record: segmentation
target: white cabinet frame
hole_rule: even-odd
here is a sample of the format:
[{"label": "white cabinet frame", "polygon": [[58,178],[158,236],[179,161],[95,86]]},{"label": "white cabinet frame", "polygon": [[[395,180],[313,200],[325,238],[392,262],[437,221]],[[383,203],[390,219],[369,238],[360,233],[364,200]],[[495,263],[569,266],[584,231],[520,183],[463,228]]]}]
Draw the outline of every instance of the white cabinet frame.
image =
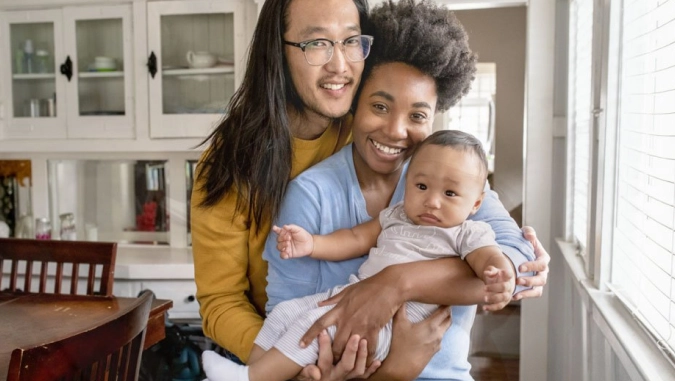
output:
[{"label": "white cabinet frame", "polygon": [[[61,138],[66,138],[66,116],[67,101],[65,95],[66,78],[58,71],[60,64],[66,60],[63,41],[63,35],[62,10],[17,11],[0,13],[0,51],[5,53],[0,64],[0,73],[3,77],[2,99],[6,100],[5,108],[0,113],[5,115],[5,127],[1,138],[13,139],[34,138],[38,139]],[[54,31],[54,51],[53,56],[55,68],[54,78],[55,82],[55,91],[57,95],[55,117],[18,117],[14,115],[13,83],[12,65],[10,61],[12,57],[12,52],[16,47],[11,46],[10,31],[10,26],[16,24],[29,24],[31,23],[53,23]]]},{"label": "white cabinet frame", "polygon": [[[132,30],[132,18],[131,5],[120,5],[118,6],[75,7],[64,8],[64,31],[66,51],[70,56],[73,63],[73,77],[66,85],[66,94],[69,101],[67,109],[68,127],[68,138],[135,138],[134,123],[134,87],[132,79],[134,76]],[[76,24],[78,20],[117,19],[122,19],[123,59],[124,73],[114,72],[113,75],[122,75],[124,84],[124,115],[115,116],[111,115],[99,116],[81,116],[79,110],[79,85],[80,75],[76,36]],[[104,76],[108,73],[91,73],[95,75]]]},{"label": "white cabinet frame", "polygon": [[146,59],[153,53],[157,58],[157,72],[153,79],[146,71],[149,84],[150,134],[152,138],[187,137],[205,137],[223,116],[222,114],[164,114],[162,102],[163,97],[162,78],[161,17],[165,15],[182,15],[197,14],[234,13],[234,37],[235,89],[239,87],[243,75],[241,63],[245,54],[246,45],[245,34],[246,15],[244,2],[240,0],[226,1],[219,0],[217,1],[196,1],[186,2],[164,1],[148,3],[148,48]]}]

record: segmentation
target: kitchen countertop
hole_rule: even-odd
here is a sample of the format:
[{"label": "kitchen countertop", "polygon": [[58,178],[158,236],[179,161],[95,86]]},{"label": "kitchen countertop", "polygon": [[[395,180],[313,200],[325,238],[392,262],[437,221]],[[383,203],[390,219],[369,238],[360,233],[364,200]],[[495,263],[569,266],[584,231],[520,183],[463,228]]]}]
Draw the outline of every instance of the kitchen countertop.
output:
[{"label": "kitchen countertop", "polygon": [[191,248],[174,248],[167,246],[148,246],[134,245],[132,246],[118,245],[114,279],[194,279],[194,268]]}]

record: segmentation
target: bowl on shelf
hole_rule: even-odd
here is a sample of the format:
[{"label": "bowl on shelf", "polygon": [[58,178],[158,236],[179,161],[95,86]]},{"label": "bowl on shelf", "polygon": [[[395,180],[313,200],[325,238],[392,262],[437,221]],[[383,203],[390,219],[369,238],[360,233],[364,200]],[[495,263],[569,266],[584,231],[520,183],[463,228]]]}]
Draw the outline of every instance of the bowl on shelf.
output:
[{"label": "bowl on shelf", "polygon": [[94,62],[90,65],[90,69],[94,71],[114,71],[118,68],[116,62],[114,58],[102,56],[97,56],[99,57],[95,57]]},{"label": "bowl on shelf", "polygon": [[195,52],[191,51],[187,51],[186,57],[188,64],[190,68],[208,68],[212,67],[216,64],[217,60],[216,56],[208,52],[204,51],[199,51]]}]

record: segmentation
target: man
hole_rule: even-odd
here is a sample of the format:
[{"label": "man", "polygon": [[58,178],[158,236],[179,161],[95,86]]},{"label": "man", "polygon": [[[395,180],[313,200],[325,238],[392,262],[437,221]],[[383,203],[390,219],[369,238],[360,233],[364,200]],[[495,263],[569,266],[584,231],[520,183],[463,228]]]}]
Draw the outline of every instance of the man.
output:
[{"label": "man", "polygon": [[[191,222],[197,291],[205,334],[244,361],[248,360],[253,341],[261,326],[264,314],[267,265],[262,259],[262,253],[272,218],[277,214],[288,180],[342,148],[350,139],[349,121],[346,117],[358,87],[372,40],[367,34],[367,0],[267,0],[263,5],[253,37],[244,80],[229,104],[228,114],[205,142],[211,142],[198,164],[198,174],[191,201]],[[361,375],[365,370],[365,350],[357,352],[359,341],[355,336],[336,369],[332,367],[332,355],[329,347],[321,372],[324,377],[331,372],[343,376],[349,374],[357,362]],[[317,368],[306,370],[316,375]]]}]

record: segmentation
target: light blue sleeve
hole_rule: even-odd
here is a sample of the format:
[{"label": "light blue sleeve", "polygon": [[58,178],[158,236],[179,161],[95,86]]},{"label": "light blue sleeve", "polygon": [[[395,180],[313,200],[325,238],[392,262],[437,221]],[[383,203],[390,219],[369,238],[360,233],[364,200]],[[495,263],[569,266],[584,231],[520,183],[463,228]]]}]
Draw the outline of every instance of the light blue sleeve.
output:
[{"label": "light blue sleeve", "polygon": [[[266,242],[263,257],[268,263],[267,288],[268,301],[265,309],[269,313],[273,307],[283,301],[316,293],[320,275],[320,261],[307,257],[282,260],[277,249],[277,234],[270,232]],[[295,180],[290,182],[278,216],[274,223],[277,227],[287,224],[295,224],[305,229],[311,234],[317,234],[321,216],[320,206],[315,193]]]},{"label": "light blue sleeve", "polygon": [[[520,228],[509,214],[499,199],[497,193],[491,190],[486,189],[485,197],[481,206],[477,213],[470,217],[471,220],[485,222],[489,224],[495,233],[497,242],[504,253],[512,262],[515,267],[518,277],[535,275],[533,272],[522,273],[518,270],[521,264],[535,259],[533,246],[524,237]],[[515,293],[529,288],[521,286],[516,286]]]}]

